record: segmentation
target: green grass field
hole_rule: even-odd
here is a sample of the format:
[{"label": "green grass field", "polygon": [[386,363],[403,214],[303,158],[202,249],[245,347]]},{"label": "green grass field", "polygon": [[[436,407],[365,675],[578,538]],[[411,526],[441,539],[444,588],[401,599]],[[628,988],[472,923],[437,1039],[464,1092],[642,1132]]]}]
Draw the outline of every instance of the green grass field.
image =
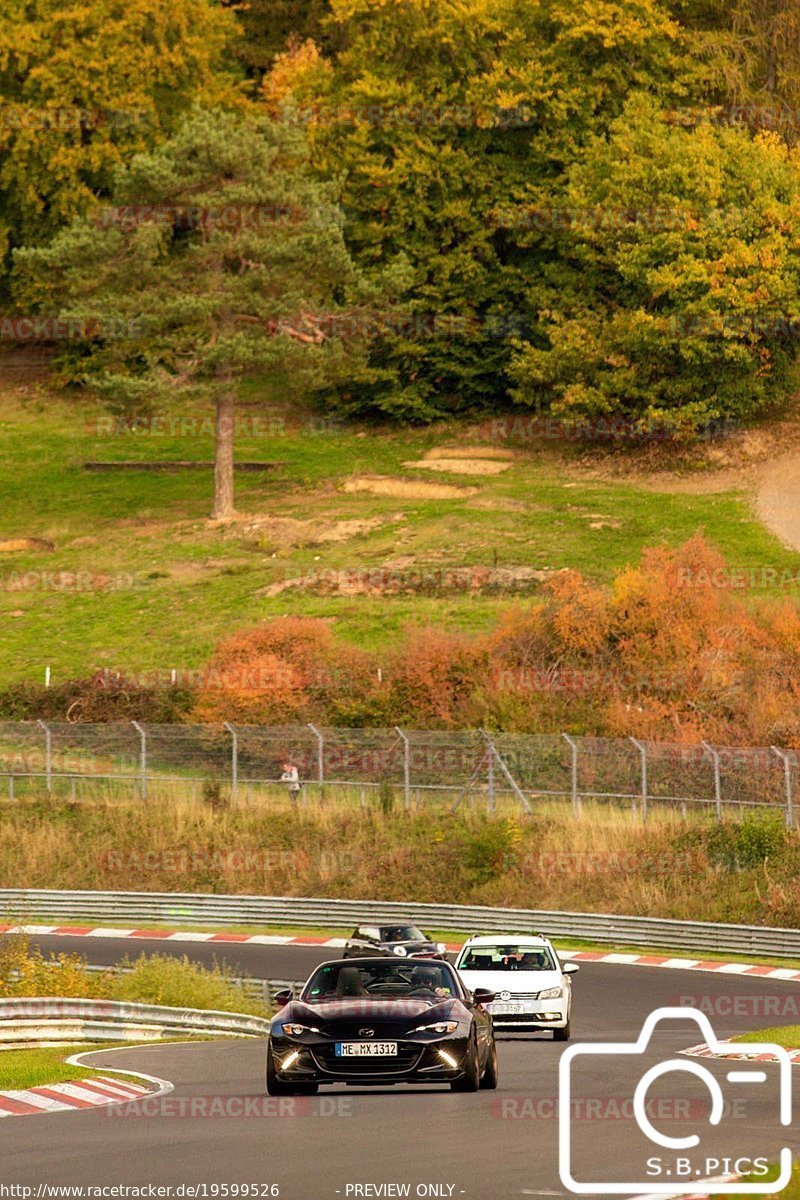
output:
[{"label": "green grass field", "polygon": [[[755,1200],[766,1200],[767,1195],[775,1196],[776,1194],[783,1200],[800,1200],[800,1165],[795,1164],[791,1182],[786,1188],[777,1193],[764,1193],[760,1195],[755,1193]],[[763,1180],[768,1181],[778,1178],[778,1166],[773,1166]],[[756,1176],[745,1177],[745,1181],[751,1183],[758,1183],[762,1181]]]},{"label": "green grass field", "polygon": [[22,1089],[50,1084],[90,1078],[99,1073],[114,1078],[114,1073],[103,1068],[93,1071],[90,1066],[75,1066],[67,1064],[65,1060],[72,1055],[111,1047],[86,1044],[68,1047],[50,1048],[35,1048],[20,1050],[5,1050],[0,1053],[0,1089]]},{"label": "green grass field", "polygon": [[[114,433],[107,413],[79,398],[63,399],[33,385],[24,390],[0,384],[0,539],[48,538],[56,548],[0,553],[0,680],[41,679],[48,663],[55,681],[105,667],[120,670],[191,669],[204,664],[215,641],[235,628],[286,612],[334,617],[341,637],[376,647],[406,622],[428,618],[470,629],[484,628],[511,602],[507,596],[438,591],[394,596],[323,595],[296,589],[267,597],[263,590],[282,580],[316,571],[370,568],[393,564],[412,569],[475,566],[577,568],[603,581],[654,543],[679,544],[700,528],[736,567],[800,568],[800,555],[784,550],[756,519],[745,491],[698,494],[655,492],[632,482],[586,470],[578,447],[520,444],[510,469],[494,476],[466,476],[405,466],[437,446],[488,445],[487,427],[441,426],[420,431],[331,427],[290,416],[285,429],[269,416],[245,409],[236,457],[282,462],[271,474],[237,474],[237,506],[246,517],[225,526],[209,522],[211,471],[89,473],[81,467],[84,460],[211,459],[211,423],[173,432]],[[465,490],[452,499],[345,492],[348,479],[375,474],[422,485],[443,484]],[[92,583],[59,587],[57,572],[79,572]],[[367,528],[339,527],[342,521],[369,521]]]},{"label": "green grass field", "polygon": [[745,1043],[772,1043],[783,1046],[789,1049],[800,1049],[800,1025],[791,1025],[758,1030],[735,1037],[733,1041]]}]

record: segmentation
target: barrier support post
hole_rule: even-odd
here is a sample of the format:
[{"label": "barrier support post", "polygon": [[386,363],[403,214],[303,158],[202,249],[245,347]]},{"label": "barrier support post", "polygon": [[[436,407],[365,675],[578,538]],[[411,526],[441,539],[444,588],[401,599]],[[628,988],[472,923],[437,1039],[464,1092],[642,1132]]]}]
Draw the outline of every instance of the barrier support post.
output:
[{"label": "barrier support post", "polygon": [[[480,732],[487,744],[490,754],[519,800],[524,811],[529,814],[532,810],[529,802],[509,770],[504,760],[498,751],[489,735],[485,730],[481,729]],[[492,772],[492,787],[494,787],[494,776]]]},{"label": "barrier support post", "polygon": [[232,800],[236,803],[238,788],[238,734],[236,728],[229,722],[225,722],[224,727],[231,737],[231,792]]},{"label": "barrier support post", "polygon": [[141,799],[145,800],[147,796],[147,736],[145,731],[137,721],[130,723],[140,736],[140,785]]},{"label": "barrier support post", "polygon": [[717,820],[722,822],[722,807],[721,784],[719,752],[706,741],[702,741],[702,745],[712,758],[714,770],[715,801]]},{"label": "barrier support post", "polygon": [[403,762],[404,784],[404,805],[407,811],[410,807],[410,746],[408,737],[399,727],[395,726],[395,731],[403,744]]},{"label": "barrier support post", "polygon": [[572,756],[571,765],[571,791],[573,816],[579,819],[581,812],[581,807],[578,792],[578,746],[570,735],[563,733],[562,737],[570,747]]},{"label": "barrier support post", "polygon": [[638,749],[641,757],[641,786],[642,808],[642,819],[645,823],[648,818],[648,770],[647,751],[645,746],[637,739],[631,736],[630,740],[634,746]]},{"label": "barrier support post", "polygon": [[317,767],[319,790],[320,799],[323,799],[324,779],[324,740],[322,735],[314,724],[308,723],[307,727],[314,735],[317,741]]},{"label": "barrier support post", "polygon": [[39,719],[37,723],[45,733],[45,759],[46,789],[49,794],[52,790],[52,738],[51,731],[48,726],[43,720]]},{"label": "barrier support post", "polygon": [[792,765],[787,753],[777,747],[773,746],[770,748],[779,758],[782,761],[784,770],[785,790],[786,797],[785,818],[787,828],[793,829],[794,825],[793,802]]}]

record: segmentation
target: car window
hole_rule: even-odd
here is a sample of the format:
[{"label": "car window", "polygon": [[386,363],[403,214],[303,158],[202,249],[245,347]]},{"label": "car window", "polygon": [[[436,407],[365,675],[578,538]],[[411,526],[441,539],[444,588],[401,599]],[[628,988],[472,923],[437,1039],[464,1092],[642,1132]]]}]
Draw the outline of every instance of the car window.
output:
[{"label": "car window", "polygon": [[504,943],[500,945],[467,947],[458,962],[458,968],[463,970],[500,972],[509,971],[552,971],[558,969],[548,946],[533,947],[511,943]]},{"label": "car window", "polygon": [[414,941],[423,941],[427,940],[418,928],[412,925],[406,924],[401,925],[397,925],[381,927],[380,933],[381,941],[389,943],[395,942]]},{"label": "car window", "polygon": [[324,964],[314,972],[303,990],[301,998],[306,1004],[350,997],[413,998],[426,999],[432,1002],[445,998],[463,998],[457,978],[449,964],[432,960],[415,963],[411,961],[397,962],[387,958],[385,962],[354,965],[354,961]]}]

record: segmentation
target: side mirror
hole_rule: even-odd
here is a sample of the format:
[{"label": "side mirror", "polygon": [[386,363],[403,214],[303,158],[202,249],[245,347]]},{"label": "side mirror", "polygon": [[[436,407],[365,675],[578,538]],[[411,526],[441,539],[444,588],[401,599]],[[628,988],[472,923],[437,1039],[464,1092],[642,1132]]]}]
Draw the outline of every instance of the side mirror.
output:
[{"label": "side mirror", "polygon": [[569,975],[577,973],[580,969],[579,963],[567,962],[562,965],[562,974]]},{"label": "side mirror", "polygon": [[475,1004],[483,1006],[492,1003],[496,998],[496,993],[484,988],[477,988],[473,993],[473,999]]},{"label": "side mirror", "polygon": [[275,1003],[277,1008],[283,1008],[293,1000],[293,991],[290,989],[283,989],[275,994]]}]

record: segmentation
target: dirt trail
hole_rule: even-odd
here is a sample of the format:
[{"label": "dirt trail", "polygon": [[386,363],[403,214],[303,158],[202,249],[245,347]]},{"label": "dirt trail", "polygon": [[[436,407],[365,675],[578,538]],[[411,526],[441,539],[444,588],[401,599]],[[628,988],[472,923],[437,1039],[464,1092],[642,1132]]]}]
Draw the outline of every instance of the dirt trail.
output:
[{"label": "dirt trail", "polygon": [[780,458],[764,467],[759,480],[756,502],[759,518],[784,544],[800,552],[800,454],[794,453]]}]

